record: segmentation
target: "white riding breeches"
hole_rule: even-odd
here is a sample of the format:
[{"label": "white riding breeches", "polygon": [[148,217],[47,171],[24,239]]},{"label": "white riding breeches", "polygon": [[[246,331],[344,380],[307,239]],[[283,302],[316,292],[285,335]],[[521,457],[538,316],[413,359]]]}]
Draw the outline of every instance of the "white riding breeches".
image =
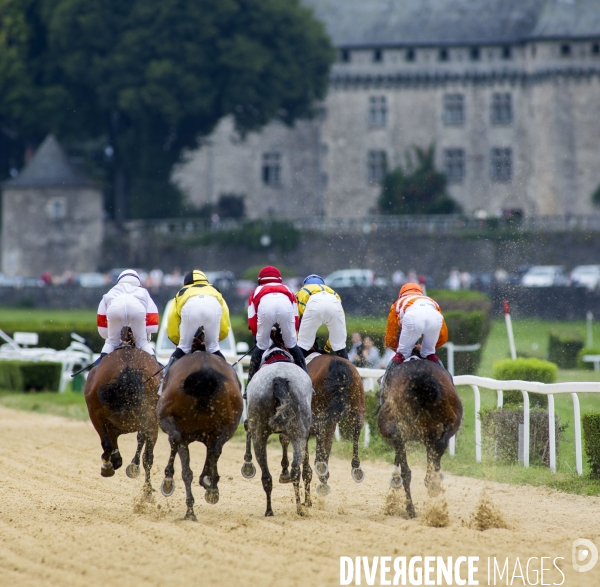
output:
[{"label": "white riding breeches", "polygon": [[275,323],[279,324],[285,346],[291,349],[297,345],[295,323],[295,314],[294,307],[286,295],[278,293],[271,293],[262,297],[258,306],[257,321],[257,335],[256,339],[258,348],[263,351],[269,348],[271,330]]},{"label": "white riding breeches", "polygon": [[219,340],[220,326],[222,315],[222,308],[218,300],[212,296],[197,295],[189,298],[185,303],[181,311],[180,336],[178,347],[187,354],[191,351],[194,336],[200,326],[204,327],[205,342],[207,352],[213,353],[220,350]]},{"label": "white riding breeches", "polygon": [[421,356],[424,358],[435,353],[435,346],[439,337],[443,321],[442,315],[435,307],[428,303],[424,303],[417,301],[407,309],[402,320],[402,325],[397,352],[407,358],[411,356],[413,348],[421,336],[423,336],[421,347]]},{"label": "white riding breeches", "polygon": [[146,310],[140,301],[133,296],[126,294],[121,295],[112,300],[107,310],[108,334],[106,341],[102,349],[102,353],[110,353],[120,346],[122,328],[128,326],[131,328],[137,347],[151,355],[155,354],[149,342],[146,327]]},{"label": "white riding breeches", "polygon": [[310,295],[303,314],[298,333],[298,345],[305,350],[309,350],[314,344],[317,331],[322,324],[327,327],[329,335],[329,341],[333,351],[338,351],[345,348],[347,336],[345,318],[341,302],[333,295],[327,292],[321,292]]}]

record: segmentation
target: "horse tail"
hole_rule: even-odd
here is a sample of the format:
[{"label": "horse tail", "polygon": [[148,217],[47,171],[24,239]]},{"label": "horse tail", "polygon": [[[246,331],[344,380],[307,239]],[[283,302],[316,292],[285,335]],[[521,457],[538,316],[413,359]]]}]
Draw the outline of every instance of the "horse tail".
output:
[{"label": "horse tail", "polygon": [[132,410],[139,408],[143,402],[145,397],[145,389],[143,373],[141,370],[126,366],[116,378],[102,385],[98,390],[98,397],[101,403],[115,412],[120,412]]},{"label": "horse tail", "polygon": [[348,402],[348,391],[353,379],[353,374],[352,369],[348,363],[342,360],[334,360],[329,363],[329,371],[324,380],[324,387],[329,399],[329,403],[327,409],[327,421],[338,421],[344,418],[349,407]]},{"label": "horse tail", "polygon": [[279,431],[283,432],[287,431],[289,425],[293,419],[298,417],[298,401],[291,389],[289,380],[282,377],[275,377],[272,382],[273,397],[276,405],[276,412],[270,419],[269,424],[274,431]]},{"label": "horse tail", "polygon": [[182,392],[195,398],[201,408],[209,408],[214,398],[223,384],[224,378],[222,374],[210,367],[204,367],[188,375],[183,383]]},{"label": "horse tail", "polygon": [[406,391],[408,395],[412,397],[420,408],[425,409],[438,403],[442,396],[443,391],[442,386],[431,371],[430,366],[426,361],[414,361],[412,365],[407,365],[413,372],[408,374],[406,386]]}]

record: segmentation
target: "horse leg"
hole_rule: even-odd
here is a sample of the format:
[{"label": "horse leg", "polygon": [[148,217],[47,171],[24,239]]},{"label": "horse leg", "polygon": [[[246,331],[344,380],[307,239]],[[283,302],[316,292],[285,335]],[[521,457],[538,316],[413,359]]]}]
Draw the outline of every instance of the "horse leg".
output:
[{"label": "horse leg", "polygon": [[310,486],[312,479],[312,470],[310,466],[309,461],[308,440],[307,440],[302,472],[302,478],[304,482],[305,490],[305,500],[303,505],[307,507],[312,507],[312,502],[310,494]]},{"label": "horse leg", "polygon": [[251,434],[249,430],[248,420],[246,419],[244,422],[244,428],[246,432],[246,449],[244,457],[244,463],[241,470],[242,474],[244,478],[250,479],[254,477],[256,473],[256,468],[252,462],[251,441]]},{"label": "horse leg", "polygon": [[140,465],[140,457],[143,447],[145,443],[146,439],[142,431],[138,431],[137,436],[137,446],[135,454],[131,462],[126,469],[126,475],[130,478],[138,478],[140,471],[139,463]]},{"label": "horse leg", "polygon": [[292,440],[293,454],[290,473],[291,479],[293,484],[298,515],[304,515],[301,505],[300,494],[299,489],[301,473],[300,465],[305,459],[305,450],[306,442],[303,442],[303,439],[297,438]]},{"label": "horse leg", "polygon": [[291,479],[289,471],[289,463],[288,454],[289,438],[284,434],[280,434],[279,438],[282,449],[282,458],[281,462],[282,472],[279,479],[279,483],[285,484],[291,482]]},{"label": "horse leg", "polygon": [[406,511],[410,518],[414,518],[416,514],[410,491],[411,475],[411,471],[408,465],[405,443],[398,435],[393,441],[394,447],[396,451],[395,460],[394,462],[396,469],[389,483],[395,488],[400,488],[395,479],[399,469],[396,468],[400,467],[400,473],[403,485],[405,490],[407,503],[406,504]]},{"label": "horse leg", "polygon": [[122,464],[122,459],[119,452],[117,441],[119,435],[119,431],[114,426],[107,422],[105,422],[102,427],[101,443],[103,450],[102,456],[101,475],[104,477],[110,477],[114,475],[116,469],[118,469]]},{"label": "horse leg", "polygon": [[360,466],[360,461],[358,453],[359,438],[362,428],[361,418],[359,414],[355,414],[352,424],[353,446],[353,457],[351,463],[352,470],[351,471],[352,478],[358,483],[363,482],[365,474]]},{"label": "horse leg", "polygon": [[441,466],[441,459],[447,448],[449,440],[447,432],[444,432],[440,438],[432,442],[426,443],[427,457],[427,471],[425,479],[425,485],[428,490],[429,497],[436,497],[442,492],[442,476],[440,472]]},{"label": "horse leg", "polygon": [[221,455],[223,446],[226,441],[227,432],[220,437],[210,446],[207,443],[207,454],[205,464],[205,469],[199,481],[201,486],[206,489],[205,497],[206,501],[211,504],[216,504],[219,500],[219,496],[218,483],[220,479],[218,472],[218,460]]},{"label": "horse leg", "polygon": [[145,473],[144,491],[147,498],[150,499],[153,491],[151,483],[151,470],[153,463],[154,456],[153,451],[157,440],[158,432],[158,427],[151,432],[144,433],[145,443],[145,447],[143,455],[143,465]]},{"label": "horse leg", "polygon": [[330,475],[328,468],[328,461],[332,446],[336,426],[336,422],[330,422],[325,425],[319,426],[316,431],[316,443],[315,470],[320,482],[316,489],[318,494],[322,496],[327,496],[330,492],[330,488],[327,482]]},{"label": "horse leg", "polygon": [[261,469],[262,474],[261,479],[264,491],[265,490],[267,507],[266,508],[265,517],[273,516],[274,515],[271,502],[271,496],[273,484],[271,475],[268,467],[266,445],[268,437],[268,433],[263,432],[258,439],[254,437],[254,448],[256,459]]},{"label": "horse leg", "polygon": [[182,445],[178,448],[178,452],[182,467],[182,478],[184,482],[186,491],[186,501],[187,511],[184,520],[188,520],[197,521],[193,508],[194,502],[194,498],[191,490],[191,486],[193,479],[193,473],[190,467],[190,460],[189,449],[187,445]]},{"label": "horse leg", "polygon": [[165,477],[160,488],[162,494],[166,497],[170,497],[173,493],[175,488],[173,479],[174,473],[174,461],[180,444],[170,434],[169,438],[170,446],[170,456],[166,467],[165,468]]}]

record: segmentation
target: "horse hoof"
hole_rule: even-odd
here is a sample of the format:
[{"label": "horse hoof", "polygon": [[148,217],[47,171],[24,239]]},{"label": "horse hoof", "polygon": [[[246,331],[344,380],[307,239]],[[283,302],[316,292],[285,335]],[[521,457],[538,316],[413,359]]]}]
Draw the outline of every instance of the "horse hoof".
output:
[{"label": "horse hoof", "polygon": [[186,521],[190,521],[197,522],[197,519],[193,511],[192,512],[188,511],[185,516],[184,519]]},{"label": "horse hoof", "polygon": [[111,477],[115,475],[115,470],[113,466],[106,466],[105,468],[104,464],[101,468],[101,476],[104,477]]},{"label": "horse hoof", "polygon": [[251,462],[246,462],[242,467],[241,472],[243,477],[247,479],[252,479],[256,474],[256,469],[253,463]]},{"label": "horse hoof", "polygon": [[132,478],[136,478],[138,477],[140,473],[140,466],[133,463],[130,463],[126,468],[126,473],[127,477]]},{"label": "horse hoof", "polygon": [[280,477],[279,478],[279,483],[282,484],[287,484],[291,482],[291,476],[289,472],[287,473],[281,473]]},{"label": "horse hoof", "polygon": [[160,488],[162,495],[166,497],[170,497],[174,492],[175,487],[173,479],[164,479],[162,483],[161,484]]},{"label": "horse hoof", "polygon": [[317,476],[322,477],[328,474],[328,465],[326,462],[322,461],[315,461],[315,470],[317,474]]},{"label": "horse hoof", "polygon": [[321,484],[317,485],[316,490],[317,494],[323,497],[329,495],[331,490],[330,486],[327,484],[319,483]]},{"label": "horse hoof", "polygon": [[396,489],[398,489],[402,487],[403,483],[402,477],[399,475],[393,475],[390,479],[389,483],[391,488]]},{"label": "horse hoof", "polygon": [[273,511],[271,510],[267,510],[265,514],[265,517],[273,517],[274,515]]},{"label": "horse hoof", "polygon": [[364,470],[363,472],[362,468],[358,467],[359,468],[353,468],[351,472],[352,478],[353,478],[355,482],[360,483],[364,481],[365,475]]},{"label": "horse hoof", "polygon": [[119,469],[122,465],[123,461],[119,451],[117,450],[116,450],[111,454],[110,459],[112,465],[115,470]]},{"label": "horse hoof", "polygon": [[205,499],[207,503],[214,505],[214,504],[218,503],[219,499],[219,493],[218,489],[214,489],[216,490],[207,490],[205,493]]}]

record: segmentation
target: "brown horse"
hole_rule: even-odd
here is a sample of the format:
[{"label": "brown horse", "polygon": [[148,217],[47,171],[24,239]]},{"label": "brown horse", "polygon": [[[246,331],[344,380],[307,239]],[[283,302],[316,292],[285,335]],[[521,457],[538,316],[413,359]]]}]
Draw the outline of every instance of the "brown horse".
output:
[{"label": "brown horse", "polygon": [[415,511],[410,492],[411,472],[407,462],[406,441],[419,441],[425,445],[427,454],[427,469],[425,484],[431,496],[440,494],[442,477],[440,473],[441,459],[447,448],[449,440],[458,430],[461,423],[463,410],[461,401],[455,389],[451,375],[442,366],[427,360],[412,360],[399,365],[394,362],[386,374],[381,390],[383,403],[379,415],[378,423],[382,435],[390,440],[395,449],[395,466],[390,483],[391,487],[398,489],[404,484],[407,501],[407,512],[410,517],[415,517]]},{"label": "brown horse", "polygon": [[[328,495],[331,489],[327,483],[329,477],[328,462],[332,446],[336,425],[342,421],[348,423],[352,434],[353,446],[353,457],[351,463],[351,476],[358,484],[364,480],[364,473],[360,466],[358,451],[359,436],[364,424],[365,401],[362,379],[354,365],[343,358],[327,354],[322,354],[308,362],[308,369],[315,393],[312,399],[312,419],[311,436],[316,437],[315,470],[320,481],[316,492],[321,495]],[[281,483],[289,482],[287,443],[285,437],[280,437],[283,451]]]},{"label": "brown horse", "polygon": [[102,359],[100,363],[91,370],[86,382],[84,393],[91,421],[100,438],[103,451],[102,458],[101,475],[105,477],[114,476],[115,470],[121,467],[122,461],[118,446],[118,437],[123,434],[137,432],[137,448],[134,458],[126,470],[127,476],[133,478],[139,475],[140,454],[144,446],[143,464],[146,476],[144,488],[148,497],[152,492],[150,472],[153,461],[153,452],[158,433],[158,425],[156,413],[158,381],[156,359],[144,351],[136,348],[130,328],[124,327],[121,334],[122,341],[120,347]]},{"label": "brown horse", "polygon": [[158,417],[161,429],[168,435],[171,451],[165,471],[165,478],[161,485],[161,492],[167,497],[174,493],[174,459],[178,452],[182,467],[182,477],[185,485],[187,511],[184,519],[197,521],[193,509],[194,499],[191,490],[193,473],[190,467],[189,444],[195,441],[203,442],[207,448],[206,460],[199,480],[200,485],[206,490],[205,499],[209,504],[216,504],[219,499],[217,463],[224,445],[234,434],[241,420],[243,405],[240,382],[234,369],[220,357],[204,352],[203,335],[197,333],[191,353],[181,358],[172,365],[163,384],[163,391],[158,403]]}]

